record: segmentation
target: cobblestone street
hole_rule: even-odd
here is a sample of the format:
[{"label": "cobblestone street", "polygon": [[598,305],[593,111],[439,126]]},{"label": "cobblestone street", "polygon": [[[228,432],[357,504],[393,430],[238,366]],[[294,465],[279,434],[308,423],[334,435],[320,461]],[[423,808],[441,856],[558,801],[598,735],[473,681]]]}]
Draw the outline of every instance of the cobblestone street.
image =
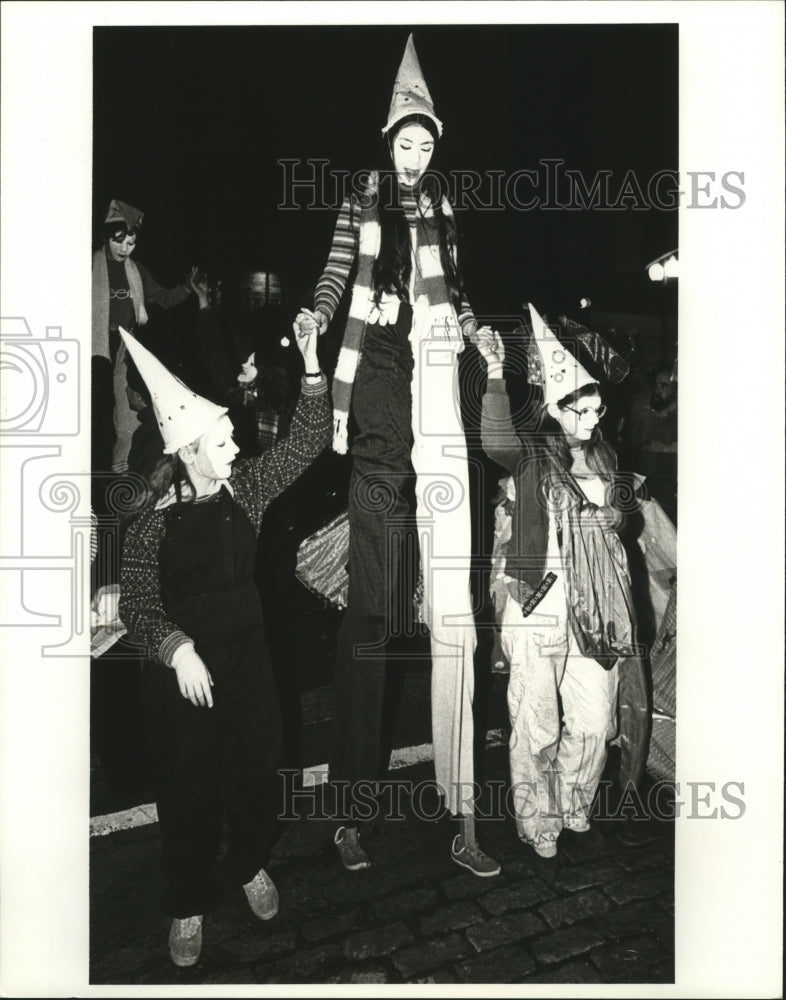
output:
[{"label": "cobblestone street", "polygon": [[[92,984],[456,983],[673,983],[674,925],[673,823],[650,818],[633,822],[611,817],[596,820],[603,839],[586,848],[574,834],[575,843],[561,844],[558,858],[546,862],[517,840],[512,818],[488,815],[478,821],[479,843],[503,865],[499,877],[478,879],[450,860],[451,821],[416,819],[404,798],[406,818],[373,828],[367,841],[373,867],[361,872],[345,872],[331,842],[335,822],[304,817],[285,823],[269,868],[281,894],[280,914],[267,925],[252,917],[242,892],[229,893],[221,906],[205,918],[203,955],[195,968],[180,970],[171,965],[167,948],[168,921],[159,912],[158,834],[155,824],[91,839],[91,980]],[[486,751],[487,785],[506,780],[507,756],[503,747]],[[397,780],[415,783],[430,779],[428,765],[398,771]],[[301,801],[302,812],[320,801],[321,788]]]}]

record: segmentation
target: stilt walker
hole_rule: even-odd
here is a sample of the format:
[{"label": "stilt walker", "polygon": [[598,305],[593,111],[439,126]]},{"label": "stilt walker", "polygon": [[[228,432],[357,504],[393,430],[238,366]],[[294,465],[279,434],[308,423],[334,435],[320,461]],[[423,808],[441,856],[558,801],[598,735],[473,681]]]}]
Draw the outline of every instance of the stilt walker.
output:
[{"label": "stilt walker", "polygon": [[[458,356],[478,326],[465,294],[456,256],[456,229],[450,205],[427,170],[442,132],[410,35],[399,70],[383,135],[380,169],[372,173],[363,197],[346,197],[339,215],[329,259],[316,291],[313,311],[302,310],[296,321],[300,328],[326,330],[346,290],[351,271],[356,267],[347,322],[333,382],[335,450],[352,454],[353,466],[349,502],[350,543],[348,604],[338,642],[334,697],[335,747],[331,769],[333,781],[378,782],[384,770],[380,761],[383,700],[386,670],[384,651],[401,560],[390,534],[412,511],[406,483],[413,478],[424,595],[424,617],[430,631],[432,662],[432,732],[436,779],[450,813],[461,821],[450,852],[453,860],[481,877],[497,875],[501,867],[478,848],[474,829],[473,715],[475,630],[470,593],[471,530],[468,461],[459,401]],[[336,832],[336,843],[344,865],[352,870],[368,867],[370,860],[360,841],[358,820],[350,814],[348,823]]]}]

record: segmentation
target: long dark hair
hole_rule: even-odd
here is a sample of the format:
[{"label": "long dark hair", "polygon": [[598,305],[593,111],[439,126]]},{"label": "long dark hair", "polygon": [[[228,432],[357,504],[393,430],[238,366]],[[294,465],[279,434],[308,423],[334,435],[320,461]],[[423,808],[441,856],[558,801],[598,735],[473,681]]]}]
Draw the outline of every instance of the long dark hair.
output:
[{"label": "long dark hair", "polygon": [[[174,486],[177,503],[190,503],[196,499],[196,492],[192,486],[185,465],[178,454],[161,454],[132,471],[144,480],[144,486],[138,486],[134,502],[130,506],[130,516],[134,517],[153,507],[169,493],[170,489]],[[191,444],[193,448],[198,447],[198,441]]]},{"label": "long dark hair", "polygon": [[[397,294],[403,301],[408,301],[412,262],[412,256],[409,226],[400,198],[399,184],[392,168],[393,158],[392,149],[396,137],[403,127],[413,124],[420,125],[430,133],[434,140],[436,152],[439,137],[436,125],[428,116],[413,114],[399,120],[383,142],[383,149],[380,154],[380,177],[390,178],[393,183],[381,184],[377,206],[381,233],[380,250],[372,270],[372,279],[377,303],[382,292]],[[463,296],[463,282],[456,261],[457,231],[453,217],[442,212],[444,195],[435,172],[426,171],[413,188],[413,196],[421,213],[421,204],[427,202],[432,206],[437,224],[441,267],[451,301],[458,314]]]}]

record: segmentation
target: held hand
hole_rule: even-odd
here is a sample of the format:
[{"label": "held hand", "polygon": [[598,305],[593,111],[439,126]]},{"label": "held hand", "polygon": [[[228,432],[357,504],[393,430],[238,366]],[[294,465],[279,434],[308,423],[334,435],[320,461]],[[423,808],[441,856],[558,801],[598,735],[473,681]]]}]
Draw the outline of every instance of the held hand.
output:
[{"label": "held hand", "polygon": [[616,531],[623,525],[624,517],[622,513],[614,507],[607,505],[598,506],[590,503],[581,506],[580,512],[580,516],[586,518],[595,520],[600,528],[604,531]]},{"label": "held hand", "polygon": [[505,351],[503,342],[499,333],[486,326],[478,329],[471,339],[487,363],[489,371],[493,369],[501,374],[505,358]]},{"label": "held hand", "polygon": [[195,707],[213,707],[213,699],[211,689],[213,682],[209,672],[202,659],[196,652],[193,645],[180,646],[173,658],[173,667],[176,672],[179,689],[182,696],[190,701]]},{"label": "held hand", "polygon": [[598,508],[598,520],[604,530],[609,531],[617,531],[623,526],[624,520],[624,515],[614,507],[605,505]]},{"label": "held hand", "polygon": [[297,319],[293,324],[293,330],[298,348],[304,360],[305,370],[313,372],[319,370],[319,364],[317,354],[317,342],[319,334],[319,329],[316,322],[299,325]]},{"label": "held hand", "polygon": [[[313,329],[317,329],[320,336],[324,334],[328,325],[328,319],[318,310],[311,311],[305,308],[301,308],[294,322],[299,329],[304,333],[309,332]],[[295,330],[296,336],[299,331]]]}]

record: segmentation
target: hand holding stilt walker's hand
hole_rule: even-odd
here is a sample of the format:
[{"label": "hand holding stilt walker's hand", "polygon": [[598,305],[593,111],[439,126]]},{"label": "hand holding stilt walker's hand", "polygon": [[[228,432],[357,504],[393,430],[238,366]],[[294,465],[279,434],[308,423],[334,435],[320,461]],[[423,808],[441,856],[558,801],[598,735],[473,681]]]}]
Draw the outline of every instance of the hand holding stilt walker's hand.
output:
[{"label": "hand holding stilt walker's hand", "polygon": [[319,332],[316,322],[299,324],[297,320],[293,323],[293,331],[295,335],[297,346],[303,358],[306,373],[315,373],[319,371],[319,364],[317,352],[317,343]]},{"label": "hand holding stilt walker's hand", "polygon": [[211,689],[213,682],[212,678],[204,662],[196,652],[194,647],[191,643],[180,646],[175,652],[172,659],[172,665],[176,672],[180,693],[197,707],[213,707],[213,699]]},{"label": "hand holding stilt walker's hand", "polygon": [[485,325],[477,330],[471,339],[487,363],[489,378],[502,378],[505,356],[505,349],[500,334]]},{"label": "hand holding stilt walker's hand", "polygon": [[316,329],[320,335],[324,334],[328,325],[328,319],[318,310],[311,311],[303,306],[298,313],[294,322],[294,331],[297,336],[304,335]]}]

